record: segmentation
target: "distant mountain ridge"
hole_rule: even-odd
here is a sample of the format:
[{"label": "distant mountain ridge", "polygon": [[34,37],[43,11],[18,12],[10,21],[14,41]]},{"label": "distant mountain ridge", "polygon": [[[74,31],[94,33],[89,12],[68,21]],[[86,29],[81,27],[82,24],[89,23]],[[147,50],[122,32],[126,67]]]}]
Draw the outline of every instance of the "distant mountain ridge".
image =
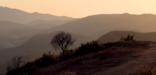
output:
[{"label": "distant mountain ridge", "polygon": [[21,45],[21,44],[35,35],[40,34],[46,32],[45,30],[49,29],[68,22],[74,20],[73,18],[62,16],[56,16],[48,14],[33,13],[29,13],[21,10],[5,7],[0,7],[0,42],[1,40],[0,45],[0,50],[4,48],[14,47],[17,46]]},{"label": "distant mountain ridge", "polygon": [[1,15],[0,21],[9,21],[18,23],[27,24],[25,23],[30,23],[37,20],[45,20],[49,21],[52,20],[50,21],[57,20],[55,21],[60,20],[64,21],[65,20],[66,21],[74,19],[70,17],[60,16],[56,16],[48,14],[43,14],[35,12],[36,13],[29,13],[21,10],[5,7],[0,7],[0,17]]},{"label": "distant mountain ridge", "polygon": [[[35,35],[42,33],[53,32],[59,31],[63,31],[72,33],[77,34],[88,37],[88,41],[91,40],[95,40],[97,39],[104,34],[115,30],[123,30],[127,31],[127,30],[131,31],[146,32],[155,31],[156,27],[155,28],[156,22],[156,15],[149,14],[135,15],[126,13],[124,14],[108,14],[92,15],[87,17],[76,19],[71,18],[67,17],[54,16],[52,15],[36,13],[27,13],[27,12],[15,9],[13,9],[5,7],[0,7],[0,16],[2,16],[0,19],[0,21],[3,20],[10,22],[12,22],[25,23],[21,25],[24,25],[29,26],[24,29],[22,28],[18,29],[15,26],[15,31],[19,32],[23,31],[27,31],[22,33],[25,34],[30,33],[32,34],[33,32],[33,36],[31,35],[33,37],[35,33]],[[0,23],[1,26],[3,24],[1,23]],[[27,37],[27,36],[29,37],[30,35],[25,36]],[[4,33],[6,32],[0,31]],[[16,19],[15,17],[16,15]],[[29,23],[28,21],[29,19]],[[26,22],[23,22],[24,21]],[[17,31],[18,30],[20,31]]]},{"label": "distant mountain ridge", "polygon": [[91,37],[88,39],[95,39],[93,40],[97,39],[104,34],[112,31],[119,30],[130,31],[147,32],[155,32],[156,26],[155,28],[156,22],[156,16],[151,14],[134,15],[132,14],[102,14],[98,15],[94,15],[86,17],[72,21],[62,25],[62,26],[56,28],[53,30],[60,30],[70,32],[75,32],[75,33]]},{"label": "distant mountain ridge", "polygon": [[100,43],[104,43],[111,42],[119,41],[122,37],[125,37],[129,35],[134,35],[134,40],[141,41],[151,41],[156,42],[156,32],[150,32],[146,33],[140,32],[126,31],[113,31],[111,32],[110,32],[106,34],[105,34],[98,39],[96,40]]},{"label": "distant mountain ridge", "polygon": [[[35,58],[39,56],[44,52],[49,51],[47,50],[52,50],[51,46],[49,42],[56,32],[61,31],[63,31],[71,33],[76,39],[75,39],[79,44],[88,41],[96,40],[100,43],[102,43],[114,41],[119,40],[122,36],[126,36],[129,34],[134,34],[136,39],[138,40],[149,41],[156,41],[156,25],[156,15],[148,14],[139,15],[127,14],[108,14],[92,15],[87,17],[76,19],[56,16],[44,14],[34,13],[29,13],[15,9],[12,9],[4,7],[0,7],[0,40],[0,55],[1,59],[9,60],[12,57],[20,55],[28,56],[31,58]],[[1,49],[3,47],[7,48],[5,49]]]}]

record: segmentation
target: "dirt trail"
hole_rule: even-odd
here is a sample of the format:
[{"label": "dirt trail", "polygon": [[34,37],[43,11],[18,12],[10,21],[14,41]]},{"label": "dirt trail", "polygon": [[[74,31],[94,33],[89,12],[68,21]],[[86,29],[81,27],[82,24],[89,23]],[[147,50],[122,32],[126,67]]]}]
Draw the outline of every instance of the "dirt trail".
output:
[{"label": "dirt trail", "polygon": [[105,70],[107,69],[101,70],[101,71],[94,74],[92,75],[130,75],[132,73],[137,71],[137,70],[145,68],[147,65],[149,67],[153,65],[156,65],[156,44],[152,44],[150,49],[144,51],[139,54],[140,56],[135,59],[128,62],[112,68]]}]

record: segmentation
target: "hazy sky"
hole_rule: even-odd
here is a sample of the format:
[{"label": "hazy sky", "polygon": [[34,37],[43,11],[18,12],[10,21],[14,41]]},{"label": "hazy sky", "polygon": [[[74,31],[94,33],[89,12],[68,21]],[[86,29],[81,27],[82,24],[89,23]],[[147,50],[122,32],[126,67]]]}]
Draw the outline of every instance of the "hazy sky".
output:
[{"label": "hazy sky", "polygon": [[133,13],[137,14],[146,13],[152,13],[156,14],[156,0],[0,0],[0,6],[5,6],[9,7],[14,8],[25,10],[29,12],[35,12],[48,13],[61,16],[81,17],[88,16],[88,15],[101,14],[121,13]]}]

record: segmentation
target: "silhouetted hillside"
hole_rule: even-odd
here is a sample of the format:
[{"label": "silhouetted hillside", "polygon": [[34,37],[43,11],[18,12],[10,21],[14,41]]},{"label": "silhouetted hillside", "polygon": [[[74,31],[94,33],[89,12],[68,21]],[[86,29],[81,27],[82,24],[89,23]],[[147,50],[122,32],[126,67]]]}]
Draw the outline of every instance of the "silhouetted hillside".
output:
[{"label": "silhouetted hillside", "polygon": [[32,75],[49,75],[53,74],[54,75],[58,75],[63,72],[67,70],[68,70],[72,71],[76,73],[76,75],[87,75],[96,74],[96,72],[100,72],[103,69],[107,69],[115,67],[128,62],[136,58],[132,55],[135,55],[137,58],[139,54],[137,53],[140,53],[150,48],[150,46],[152,43],[153,42],[137,41],[128,41],[122,42],[124,41],[117,41],[119,42],[107,43],[103,45],[100,45],[95,42],[90,42],[82,45],[74,51],[67,54],[63,54],[59,56],[54,56],[51,54],[45,54],[40,58],[32,62],[30,62],[19,68],[14,69],[8,72],[7,75],[23,75],[27,74]]},{"label": "silhouetted hillside", "polygon": [[[2,16],[0,19],[0,29],[1,33],[0,38],[2,42],[0,43],[0,47],[5,47],[3,48],[10,47],[6,49],[4,49],[0,48],[0,59],[5,59],[0,61],[2,61],[7,62],[4,60],[9,60],[11,57],[19,55],[25,56],[31,59],[33,59],[37,57],[48,50],[51,50],[51,47],[49,43],[50,38],[58,31],[63,31],[71,33],[75,36],[77,41],[77,45],[84,42],[88,41],[97,40],[98,38],[98,42],[101,43],[116,41],[120,39],[120,38],[128,35],[129,34],[134,34],[136,40],[151,41],[156,41],[156,33],[154,32],[150,33],[143,33],[145,32],[155,31],[156,17],[155,15],[149,14],[138,15],[126,14],[108,14],[94,15],[82,18],[76,19],[71,19],[73,18],[54,16],[45,14],[35,13],[29,13],[15,9],[12,9],[4,7],[0,7],[0,16]],[[122,30],[129,31],[137,31],[135,32],[122,32]],[[121,32],[119,31],[112,32],[110,31],[114,31],[115,30],[121,30]],[[11,47],[15,47],[13,48],[9,48]],[[110,32],[112,33],[107,33]]]},{"label": "silhouetted hillside", "polygon": [[130,35],[134,35],[134,39],[136,40],[143,41],[154,41],[155,43],[156,39],[156,32],[151,32],[147,33],[149,32],[143,33],[145,32],[140,32],[126,31],[114,31],[110,32],[106,34],[105,34],[97,40],[99,43],[112,42],[117,41],[126,36],[130,34]]},{"label": "silhouetted hillside", "polygon": [[138,31],[145,32],[153,31],[154,32],[156,28],[155,29],[156,20],[156,16],[151,14],[136,15],[130,14],[103,14],[99,15],[93,15],[83,18],[67,23],[59,27],[56,27],[56,30],[68,31],[69,32],[74,32],[78,34],[85,35],[91,37],[88,39],[97,39],[103,35],[109,32],[116,30],[134,31]]},{"label": "silhouetted hillside", "polygon": [[[22,18],[26,19],[31,20],[32,18],[32,21],[27,23],[26,26],[29,26],[27,30],[25,27],[25,31],[24,34],[30,33],[36,31],[39,33],[37,34],[43,33],[58,31],[62,31],[69,32],[80,35],[89,37],[88,40],[95,40],[102,36],[104,34],[111,31],[116,30],[120,30],[143,31],[153,31],[155,30],[154,26],[156,23],[155,24],[156,17],[155,15],[147,14],[141,15],[123,14],[110,14],[94,15],[78,19],[72,20],[74,19],[63,19],[65,18],[55,16],[56,18],[56,20],[54,20],[54,17],[50,15],[41,14],[37,13],[32,14],[21,11],[16,9],[12,9],[4,7],[2,7],[0,8],[2,15],[6,18],[2,18],[2,20],[10,21],[12,21],[8,18],[12,18],[12,16],[16,16],[18,18],[14,19],[14,17],[13,20],[16,20],[21,22],[27,20],[20,19]],[[8,14],[6,14],[7,12],[10,13],[9,15],[12,15],[7,18]],[[30,37],[29,35],[25,37]],[[33,16],[28,16],[31,15]],[[19,16],[19,21],[18,19]],[[26,18],[25,17],[26,14]],[[35,15],[35,19],[34,17]],[[37,19],[36,17],[37,15]],[[20,30],[19,32],[21,32]],[[19,39],[21,39],[20,37]],[[11,12],[12,11],[14,12]],[[17,14],[18,13],[20,14]],[[53,18],[50,18],[51,17]],[[21,20],[23,21],[20,21]],[[144,29],[145,28],[147,29]]]},{"label": "silhouetted hillside", "polygon": [[[17,56],[24,56],[28,58],[25,60],[32,60],[38,57],[44,53],[48,51],[53,51],[51,52],[55,51],[53,50],[51,45],[50,44],[50,40],[52,39],[53,35],[57,33],[58,32],[53,32],[55,33],[50,33],[38,35],[34,37],[22,45],[18,47],[13,48],[5,49],[4,50],[0,52],[1,53],[0,55],[2,58],[1,57],[0,59],[2,59],[3,63],[7,61],[5,60],[10,60],[12,57]],[[117,41],[121,39],[121,37],[124,37],[128,35],[129,34],[134,34],[134,39],[138,40],[147,41],[151,41],[149,40],[153,41],[156,39],[154,38],[156,34],[154,33],[140,33],[134,32],[124,31],[123,32],[121,36],[120,32],[121,34],[122,31],[114,31],[115,34],[107,35],[104,36],[99,39],[98,42],[102,43],[106,43],[105,39],[106,40],[113,42],[111,41]],[[79,35],[77,34],[72,34],[76,41],[76,44],[74,45],[77,45],[81,43],[87,42],[88,38],[89,37]],[[82,47],[83,48],[86,48],[86,50],[84,52],[88,52],[88,48],[90,51],[90,47],[85,46],[83,47],[83,44]],[[120,43],[118,43],[117,47],[120,46]],[[83,49],[80,53],[82,52],[83,53]],[[116,33],[120,33],[119,34],[116,34]],[[109,32],[108,34],[110,34]],[[152,38],[153,36],[153,40]],[[104,38],[104,42],[103,40]],[[136,45],[135,43],[134,45]],[[4,60],[3,58],[5,58]],[[139,39],[136,39],[137,38]]]}]

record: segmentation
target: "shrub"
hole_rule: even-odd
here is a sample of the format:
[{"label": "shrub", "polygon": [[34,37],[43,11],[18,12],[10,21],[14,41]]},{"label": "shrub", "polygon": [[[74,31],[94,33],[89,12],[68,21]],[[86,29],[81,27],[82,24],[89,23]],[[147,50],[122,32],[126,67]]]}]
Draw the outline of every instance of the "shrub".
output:
[{"label": "shrub", "polygon": [[102,47],[96,42],[94,41],[89,43],[83,44],[75,51],[76,56],[77,55],[80,55],[92,52],[95,52],[102,49]]},{"label": "shrub", "polygon": [[33,62],[29,62],[27,63],[23,66],[22,67],[13,69],[7,72],[6,75],[30,75],[31,74],[36,70],[43,67],[46,67],[57,62],[58,61],[58,57],[56,57],[50,54],[43,54],[43,56],[42,57],[38,59]]},{"label": "shrub", "polygon": [[34,66],[35,65],[38,67],[45,67],[50,65],[56,63],[56,62],[59,58],[56,57],[56,56],[49,54],[43,54],[43,56],[35,61],[34,64],[35,62]]}]

